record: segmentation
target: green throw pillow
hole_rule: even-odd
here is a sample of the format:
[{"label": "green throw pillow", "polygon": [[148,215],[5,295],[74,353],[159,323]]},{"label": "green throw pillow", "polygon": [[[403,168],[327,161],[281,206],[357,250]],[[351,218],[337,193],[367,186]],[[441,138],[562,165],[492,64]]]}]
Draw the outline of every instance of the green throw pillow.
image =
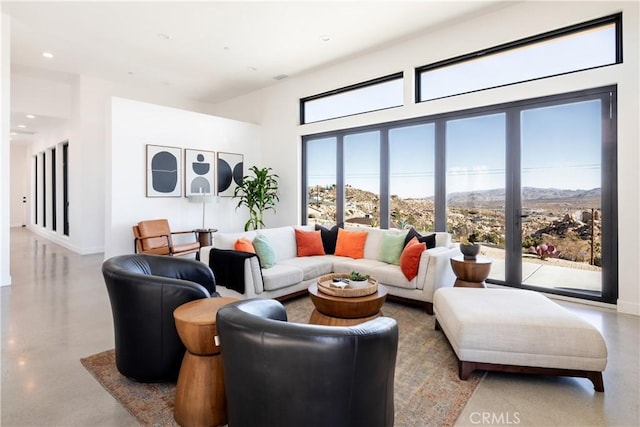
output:
[{"label": "green throw pillow", "polygon": [[258,235],[252,242],[256,253],[259,258],[260,263],[261,267],[266,269],[274,266],[276,261],[276,257],[275,252],[270,242],[266,237],[262,235]]},{"label": "green throw pillow", "polygon": [[378,256],[378,260],[384,262],[391,264],[399,265],[400,256],[404,247],[405,234],[401,234],[397,235],[395,234],[385,233],[382,237],[382,245]]}]

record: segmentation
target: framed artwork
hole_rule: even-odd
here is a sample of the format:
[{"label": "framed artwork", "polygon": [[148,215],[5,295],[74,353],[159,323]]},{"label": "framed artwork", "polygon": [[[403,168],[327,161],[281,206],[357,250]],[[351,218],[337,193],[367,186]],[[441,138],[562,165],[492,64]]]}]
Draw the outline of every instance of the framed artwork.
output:
[{"label": "framed artwork", "polygon": [[146,197],[181,197],[182,183],[181,158],[182,148],[161,146],[146,144]]},{"label": "framed artwork", "polygon": [[202,150],[185,149],[185,197],[201,194],[211,195],[215,195],[215,152]]},{"label": "framed artwork", "polygon": [[222,197],[233,197],[234,191],[237,186],[242,183],[243,173],[243,155],[240,154],[217,152],[217,194]]}]

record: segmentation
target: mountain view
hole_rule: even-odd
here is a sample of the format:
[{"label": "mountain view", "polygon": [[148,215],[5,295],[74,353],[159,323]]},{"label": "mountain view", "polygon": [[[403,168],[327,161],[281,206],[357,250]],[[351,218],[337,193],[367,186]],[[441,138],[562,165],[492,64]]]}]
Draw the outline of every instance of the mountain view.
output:
[{"label": "mountain view", "polygon": [[[601,262],[601,228],[600,187],[589,190],[575,190],[525,187],[522,191],[522,241],[523,253],[528,254],[530,248],[542,244],[549,243],[557,247],[556,257],[573,262],[599,266]],[[478,238],[478,242],[487,247],[504,248],[505,238],[504,189],[454,193],[448,195],[447,229],[456,242],[474,232]],[[415,199],[392,195],[390,202],[390,227],[403,229],[412,226],[421,232],[434,231],[434,202],[432,197]],[[347,185],[345,189],[345,222],[375,227],[379,226],[379,196],[371,192],[358,189]],[[311,187],[308,193],[308,214],[310,223],[335,223],[336,205],[336,195],[335,186]]]}]

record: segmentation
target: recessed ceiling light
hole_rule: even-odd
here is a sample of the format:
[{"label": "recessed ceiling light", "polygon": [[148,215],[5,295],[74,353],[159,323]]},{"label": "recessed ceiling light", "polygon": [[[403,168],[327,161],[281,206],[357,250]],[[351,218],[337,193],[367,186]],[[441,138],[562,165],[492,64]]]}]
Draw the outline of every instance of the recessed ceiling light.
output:
[{"label": "recessed ceiling light", "polygon": [[54,57],[54,55],[52,53],[48,52],[43,52],[42,55],[44,57],[50,59]]},{"label": "recessed ceiling light", "polygon": [[19,124],[21,125],[17,125],[18,128],[26,128],[26,125],[25,125]]},{"label": "recessed ceiling light", "polygon": [[16,136],[18,134],[15,132],[11,132],[12,137],[13,136]]},{"label": "recessed ceiling light", "polygon": [[322,35],[321,37],[320,35],[320,40],[326,42],[330,41],[331,39],[332,38],[328,35]]},{"label": "recessed ceiling light", "polygon": [[34,119],[36,116],[31,114],[27,114],[25,117],[30,119]]},{"label": "recessed ceiling light", "polygon": [[163,33],[158,33],[157,36],[162,39],[165,40],[171,40],[173,37],[171,35]]}]

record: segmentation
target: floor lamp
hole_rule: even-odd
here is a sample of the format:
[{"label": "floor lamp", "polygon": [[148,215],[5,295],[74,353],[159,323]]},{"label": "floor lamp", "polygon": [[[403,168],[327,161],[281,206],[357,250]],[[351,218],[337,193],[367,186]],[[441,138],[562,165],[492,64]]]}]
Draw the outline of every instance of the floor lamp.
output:
[{"label": "floor lamp", "polygon": [[218,197],[208,193],[203,193],[201,189],[200,192],[195,194],[189,195],[188,199],[190,203],[202,203],[202,225],[201,229],[205,231],[205,214],[206,204],[216,201]]}]

